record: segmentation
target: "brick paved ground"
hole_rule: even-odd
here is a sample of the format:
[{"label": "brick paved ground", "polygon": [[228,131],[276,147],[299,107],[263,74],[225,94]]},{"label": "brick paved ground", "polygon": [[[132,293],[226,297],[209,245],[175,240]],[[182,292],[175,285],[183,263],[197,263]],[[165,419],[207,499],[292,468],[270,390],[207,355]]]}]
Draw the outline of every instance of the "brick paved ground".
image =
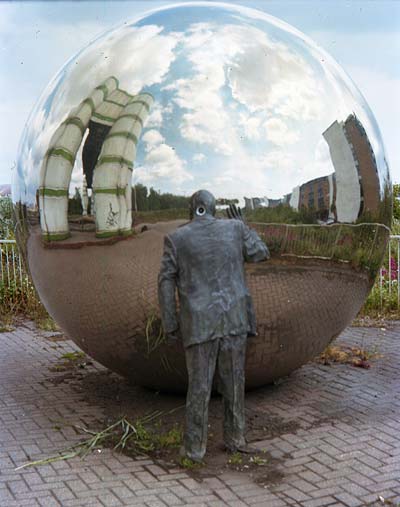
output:
[{"label": "brick paved ground", "polygon": [[[198,482],[180,469],[165,470],[148,459],[134,459],[106,450],[91,455],[84,461],[76,459],[15,472],[14,468],[27,460],[43,457],[76,441],[81,437],[66,423],[92,425],[103,418],[102,407],[82,401],[82,396],[66,382],[56,383],[58,373],[49,370],[62,353],[76,349],[70,341],[54,342],[39,334],[28,323],[12,332],[0,334],[0,507],[101,506],[136,506],[159,507],[187,505],[214,507],[265,506],[274,507],[298,505],[305,507],[379,505],[378,495],[395,503],[400,502],[400,377],[398,373],[400,358],[400,322],[387,330],[371,328],[349,328],[341,336],[338,342],[362,346],[370,350],[376,346],[383,357],[374,361],[370,370],[342,364],[329,366],[308,364],[278,385],[247,393],[247,405],[250,414],[253,407],[288,422],[287,431],[258,445],[266,448],[276,460],[277,468],[270,478],[266,477],[265,486],[256,485],[248,475],[231,471]],[[85,368],[83,375],[91,373]]]}]

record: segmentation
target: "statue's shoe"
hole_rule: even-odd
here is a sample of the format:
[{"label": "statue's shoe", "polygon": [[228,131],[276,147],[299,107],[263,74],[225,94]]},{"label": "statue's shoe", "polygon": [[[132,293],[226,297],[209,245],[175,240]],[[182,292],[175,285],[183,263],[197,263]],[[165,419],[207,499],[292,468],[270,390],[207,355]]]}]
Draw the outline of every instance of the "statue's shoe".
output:
[{"label": "statue's shoe", "polygon": [[265,454],[266,451],[262,449],[256,447],[245,443],[245,444],[237,446],[230,446],[226,445],[226,450],[231,453],[254,454],[252,455],[261,454]]},{"label": "statue's shoe", "polygon": [[204,463],[203,459],[201,458],[196,458],[187,453],[185,448],[183,445],[180,447],[179,454],[179,455],[181,459],[189,460],[194,463],[192,464],[199,465],[203,465]]}]

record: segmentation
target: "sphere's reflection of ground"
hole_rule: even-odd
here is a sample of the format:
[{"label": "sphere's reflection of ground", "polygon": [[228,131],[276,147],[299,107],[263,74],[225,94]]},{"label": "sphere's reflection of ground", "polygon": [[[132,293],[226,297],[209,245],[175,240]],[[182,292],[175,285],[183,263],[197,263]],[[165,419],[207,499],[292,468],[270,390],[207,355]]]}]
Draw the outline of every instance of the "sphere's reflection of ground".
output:
[{"label": "sphere's reflection of ground", "polygon": [[[157,296],[157,277],[162,250],[164,234],[176,227],[181,222],[148,224],[148,230],[110,246],[101,240],[95,246],[90,235],[79,234],[79,242],[74,241],[74,235],[60,248],[43,247],[39,230],[29,238],[29,262],[34,280],[47,308],[64,330],[89,354],[103,364],[141,384],[160,389],[185,390],[186,377],[183,351],[179,344],[175,347],[163,343],[159,326]],[[370,288],[370,279],[367,273],[355,270],[350,264],[317,259],[279,258],[263,264],[247,266],[248,283],[255,305],[258,324],[258,336],[249,338],[246,369],[247,387],[262,385],[289,373],[319,353],[356,315]]]}]

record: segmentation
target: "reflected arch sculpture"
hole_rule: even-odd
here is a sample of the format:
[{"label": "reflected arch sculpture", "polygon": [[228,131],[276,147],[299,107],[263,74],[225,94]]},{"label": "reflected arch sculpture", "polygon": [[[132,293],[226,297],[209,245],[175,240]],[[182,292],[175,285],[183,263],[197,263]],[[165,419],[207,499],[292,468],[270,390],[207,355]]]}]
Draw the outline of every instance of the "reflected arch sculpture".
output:
[{"label": "reflected arch sculpture", "polygon": [[152,11],[102,35],[67,63],[46,89],[32,113],[22,138],[13,188],[13,199],[18,220],[18,241],[39,294],[47,310],[69,337],[98,362],[142,385],[158,389],[185,391],[186,372],[182,345],[166,343],[160,324],[156,285],[165,235],[188,220],[188,197],[199,188],[209,189],[217,198],[217,216],[223,217],[229,203],[240,204],[250,225],[257,230],[273,254],[269,262],[246,266],[247,279],[257,315],[257,336],[248,339],[246,374],[248,388],[258,387],[291,372],[321,352],[356,316],[371,288],[384,255],[390,227],[392,190],[383,144],[376,121],[358,89],[331,58],[296,29],[259,11],[225,4],[189,3]]},{"label": "reflected arch sculpture", "polygon": [[[150,94],[139,94],[134,97],[118,87],[118,80],[114,77],[110,77],[100,85],[72,111],[56,130],[50,142],[41,167],[38,193],[39,197],[40,222],[44,241],[63,241],[70,236],[68,222],[68,196],[72,172],[77,153],[90,122],[107,126],[103,142],[98,146],[101,150],[95,158],[94,179],[94,214],[96,218],[96,237],[103,237],[132,234],[131,183],[131,174],[136,153],[136,145],[153,100]],[[92,172],[89,168],[91,189]],[[118,216],[112,221],[109,216]]]}]

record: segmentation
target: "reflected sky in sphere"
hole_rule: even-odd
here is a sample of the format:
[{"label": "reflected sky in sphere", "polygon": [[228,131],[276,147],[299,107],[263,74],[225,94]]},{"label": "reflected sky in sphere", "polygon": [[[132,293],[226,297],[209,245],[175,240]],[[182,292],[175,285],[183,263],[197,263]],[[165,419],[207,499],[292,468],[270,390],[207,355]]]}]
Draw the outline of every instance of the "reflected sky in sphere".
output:
[{"label": "reflected sky in sphere", "polygon": [[[336,121],[343,122],[352,114],[356,115],[366,132],[374,154],[380,182],[380,194],[389,178],[383,146],[378,127],[366,103],[356,88],[332,59],[319,49],[305,36],[285,23],[258,11],[230,4],[188,4],[157,10],[102,35],[72,58],[47,87],[32,114],[22,139],[13,199],[34,203],[41,165],[52,136],[61,123],[81,101],[110,76],[116,76],[120,87],[132,95],[148,91],[154,98],[154,103],[138,144],[132,183],[140,183],[166,193],[189,195],[200,188],[208,188],[219,198],[238,199],[243,204],[243,197],[266,196],[271,199],[278,199],[292,192],[293,188],[313,179],[335,172],[328,145],[322,134]],[[78,152],[71,179],[70,194],[82,184],[82,160]]]}]

